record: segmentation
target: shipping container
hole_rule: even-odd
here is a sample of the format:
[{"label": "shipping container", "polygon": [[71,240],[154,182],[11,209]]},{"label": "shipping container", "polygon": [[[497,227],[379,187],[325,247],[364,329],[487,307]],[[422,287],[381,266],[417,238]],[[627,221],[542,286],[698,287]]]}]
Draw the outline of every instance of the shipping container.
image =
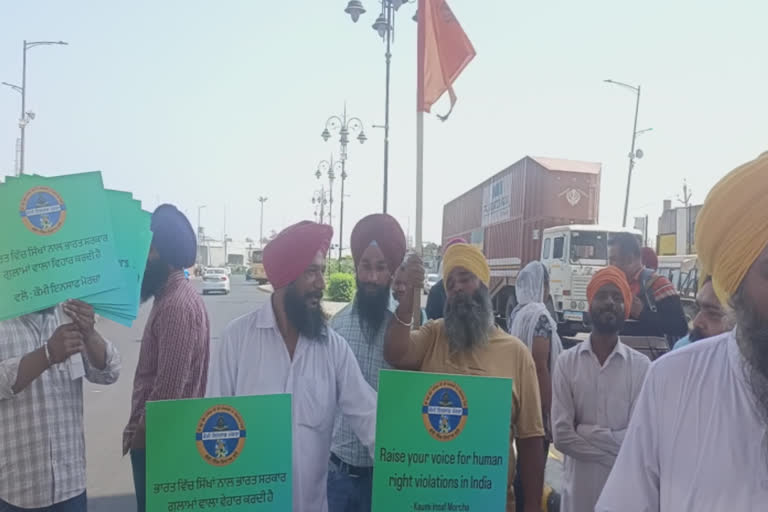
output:
[{"label": "shipping container", "polygon": [[488,259],[492,274],[491,291],[497,311],[503,311],[519,270],[529,262],[540,257],[543,229],[555,226],[573,224],[595,224],[598,219],[601,167],[600,163],[527,156],[444,205],[442,239],[444,244],[453,237],[461,237],[481,248]]}]

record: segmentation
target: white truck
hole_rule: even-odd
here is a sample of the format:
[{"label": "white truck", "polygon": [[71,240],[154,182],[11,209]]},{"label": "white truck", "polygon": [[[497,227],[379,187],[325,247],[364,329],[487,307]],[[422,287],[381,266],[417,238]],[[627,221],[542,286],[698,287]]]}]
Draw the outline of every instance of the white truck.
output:
[{"label": "white truck", "polygon": [[615,233],[632,233],[642,240],[642,234],[638,230],[626,228],[614,228],[601,225],[579,225],[575,224],[548,228],[543,231],[541,260],[549,271],[552,306],[561,334],[568,336],[581,332],[589,332],[589,306],[586,293],[587,287],[593,274],[608,265],[608,243]]}]

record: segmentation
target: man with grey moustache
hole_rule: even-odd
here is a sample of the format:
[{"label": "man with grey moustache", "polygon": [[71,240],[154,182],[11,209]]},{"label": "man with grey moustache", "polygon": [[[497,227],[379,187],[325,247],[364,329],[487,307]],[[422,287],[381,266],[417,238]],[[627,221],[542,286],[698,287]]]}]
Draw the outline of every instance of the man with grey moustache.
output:
[{"label": "man with grey moustache", "polygon": [[443,319],[431,321],[417,331],[411,331],[414,290],[423,283],[424,270],[420,257],[413,255],[406,261],[406,278],[408,289],[389,324],[384,349],[384,357],[396,369],[507,378],[513,379],[513,394],[507,504],[507,511],[515,511],[515,498],[512,486],[515,476],[516,444],[525,499],[524,508],[526,512],[538,511],[541,503],[545,461],[542,455],[544,434],[536,369],[530,352],[522,342],[495,326],[493,311],[488,288],[490,271],[483,253],[474,246],[458,243],[448,248],[443,259],[443,275],[447,299]]}]

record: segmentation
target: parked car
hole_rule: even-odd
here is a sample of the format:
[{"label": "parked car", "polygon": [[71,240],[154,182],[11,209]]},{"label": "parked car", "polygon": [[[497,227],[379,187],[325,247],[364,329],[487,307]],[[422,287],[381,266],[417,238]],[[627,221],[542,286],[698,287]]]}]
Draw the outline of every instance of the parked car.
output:
[{"label": "parked car", "polygon": [[428,274],[425,279],[424,286],[424,295],[428,295],[431,289],[440,279],[440,274]]},{"label": "parked car", "polygon": [[207,268],[203,277],[203,286],[202,291],[203,295],[213,292],[222,292],[225,294],[229,294],[231,290],[231,285],[229,276],[224,268]]}]

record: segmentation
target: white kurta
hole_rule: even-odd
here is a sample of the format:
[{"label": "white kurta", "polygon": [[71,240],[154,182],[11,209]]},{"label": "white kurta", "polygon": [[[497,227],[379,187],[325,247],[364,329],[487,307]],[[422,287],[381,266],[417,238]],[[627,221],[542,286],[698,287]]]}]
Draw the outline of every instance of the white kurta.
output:
[{"label": "white kurta", "polygon": [[236,319],[225,330],[209,371],[207,396],[215,397],[224,396],[259,395],[288,393],[292,395],[293,431],[293,511],[298,512],[327,512],[326,484],[333,425],[337,411],[344,414],[361,442],[373,452],[376,417],[376,394],[363,377],[355,357],[345,340],[329,327],[327,338],[313,341],[300,336],[292,361],[277,326],[271,302],[255,312]]},{"label": "white kurta", "polygon": [[767,424],[761,419],[745,374],[744,363],[733,332],[699,342],[665,355],[652,365],[640,395],[621,451],[595,510],[601,512],[706,512],[766,510],[768,502],[768,463],[766,438]]},{"label": "white kurta", "polygon": [[553,380],[552,427],[555,447],[565,455],[561,512],[591,512],[609,475],[625,434],[635,402],[650,364],[648,357],[619,342],[601,367],[596,355],[592,352],[590,338],[562,353],[556,363]]}]

